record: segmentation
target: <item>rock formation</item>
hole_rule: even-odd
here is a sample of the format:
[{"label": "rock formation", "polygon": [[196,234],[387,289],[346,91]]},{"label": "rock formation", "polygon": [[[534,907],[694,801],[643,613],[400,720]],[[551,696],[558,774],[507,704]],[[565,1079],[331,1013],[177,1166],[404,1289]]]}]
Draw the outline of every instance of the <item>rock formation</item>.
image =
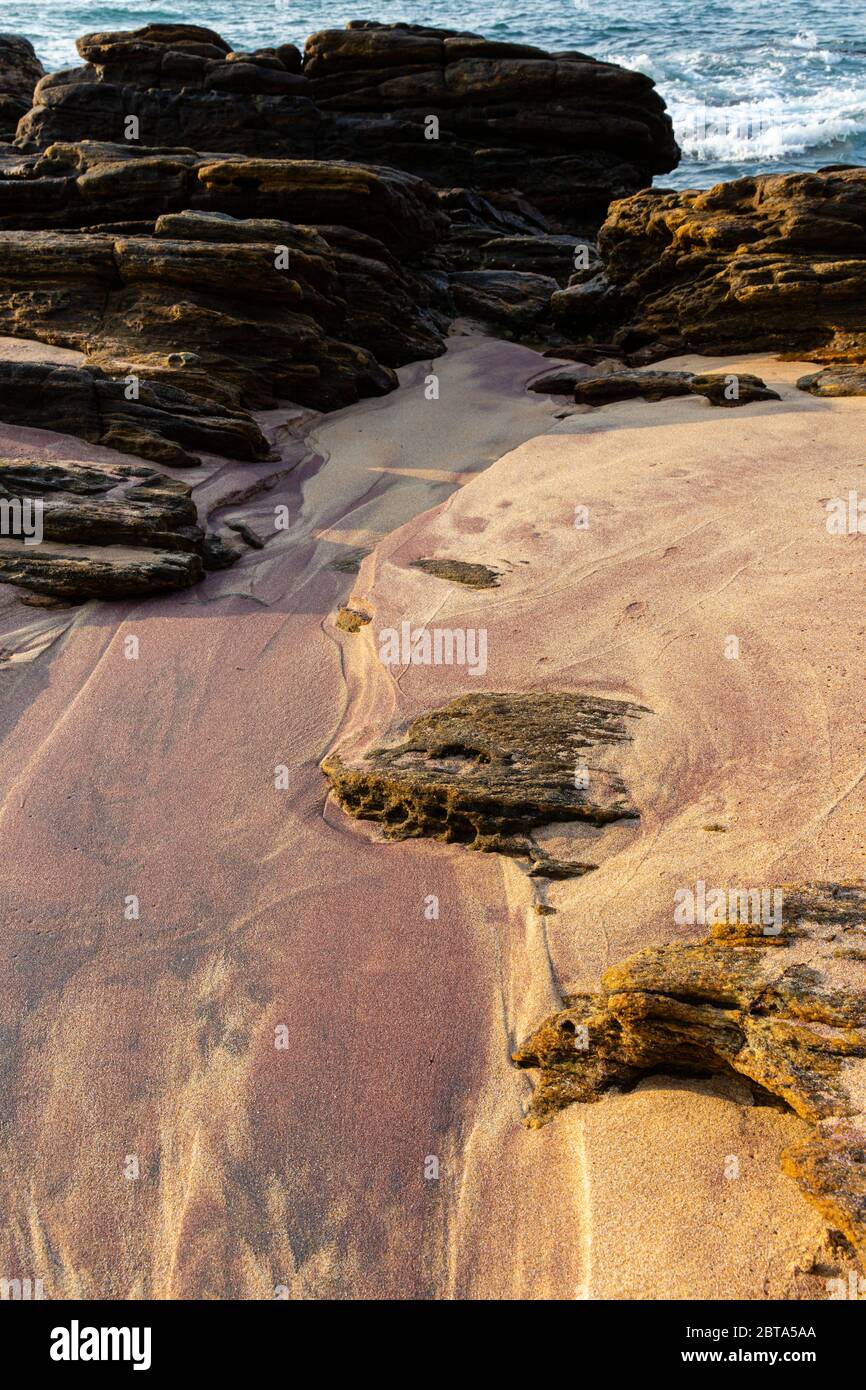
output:
[{"label": "rock formation", "polygon": [[3,527],[17,533],[0,535],[0,580],[17,584],[39,593],[75,601],[93,598],[132,596],[186,587],[198,580],[211,565],[189,486],[148,466],[0,459],[0,505],[14,522],[16,506],[39,504],[43,539],[37,544],[27,544],[21,527]]},{"label": "rock formation", "polygon": [[[613,766],[617,745],[629,739],[628,722],[644,712],[637,705],[567,693],[467,695],[420,717],[358,762],[346,764],[337,750],[321,764],[343,809],[356,816],[380,823],[388,839],[428,837],[477,849],[530,857],[538,873],[557,878],[583,872],[592,865],[551,860],[531,838],[532,829],[551,823],[578,820],[600,825],[637,815]],[[587,767],[586,788],[576,774],[577,766]]]},{"label": "rock formation", "polygon": [[18,140],[25,149],[88,138],[113,142],[126,138],[130,116],[138,123],[134,139],[148,146],[179,146],[256,156],[354,160],[408,170],[441,187],[465,186],[488,193],[520,189],[536,206],[573,226],[597,227],[611,199],[633,192],[676,165],[678,154],[669,118],[650,78],[576,52],[552,54],[531,46],[503,43],[452,30],[358,22],[311,36],[302,59],[291,45],[236,54],[216,32],[190,25],[152,24],[133,32],[85,35],[76,45],[86,66],[50,75],[40,82],[32,109],[19,125]]},{"label": "rock formation", "polygon": [[866,169],[835,166],[815,173],[747,177],[703,191],[674,192],[649,188],[613,205],[598,237],[605,270],[553,295],[552,308],[563,331],[582,338],[595,336],[647,361],[687,351],[714,353],[766,350],[828,362],[863,362],[866,353]]},{"label": "rock formation", "polygon": [[798,379],[797,387],[801,390],[820,397],[866,396],[866,366],[842,365],[837,367],[826,368],[816,373],[808,374]]},{"label": "rock formation", "polygon": [[10,141],[14,138],[19,121],[32,107],[35,87],[44,74],[43,66],[37,57],[31,43],[25,38],[16,35],[0,34],[0,141]]},{"label": "rock formation", "polygon": [[861,885],[818,884],[783,890],[782,922],[762,925],[739,904],[729,905],[707,941],[678,943],[642,951],[605,972],[599,994],[566,996],[563,1010],[547,1018],[513,1056],[516,1065],[539,1070],[528,1121],[537,1127],[573,1101],[595,1101],[610,1087],[628,1087],[643,1074],[656,1070],[701,1074],[733,1070],[782,1101],[816,1127],[814,1136],[784,1151],[782,1165],[832,1225],[842,1231],[866,1262],[866,888]]},{"label": "rock formation", "polygon": [[757,401],[780,400],[778,393],[767,387],[762,379],[749,373],[725,374],[711,373],[699,374],[683,371],[643,371],[623,370],[613,367],[604,372],[581,365],[562,367],[536,378],[529,383],[529,389],[542,394],[569,394],[576,403],[597,406],[633,398],[654,401],[692,394],[708,400],[713,406],[736,407]]}]

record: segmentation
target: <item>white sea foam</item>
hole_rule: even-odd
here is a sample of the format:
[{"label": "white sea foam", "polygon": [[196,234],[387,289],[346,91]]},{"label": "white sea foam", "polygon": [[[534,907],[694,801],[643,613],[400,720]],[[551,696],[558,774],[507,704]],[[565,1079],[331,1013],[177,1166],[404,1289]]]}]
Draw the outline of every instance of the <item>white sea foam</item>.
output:
[{"label": "white sea foam", "polygon": [[772,99],[707,106],[686,101],[672,101],[668,104],[683,154],[696,161],[757,162],[781,160],[813,150],[830,150],[866,132],[866,86],[853,89],[824,91],[796,99]]}]

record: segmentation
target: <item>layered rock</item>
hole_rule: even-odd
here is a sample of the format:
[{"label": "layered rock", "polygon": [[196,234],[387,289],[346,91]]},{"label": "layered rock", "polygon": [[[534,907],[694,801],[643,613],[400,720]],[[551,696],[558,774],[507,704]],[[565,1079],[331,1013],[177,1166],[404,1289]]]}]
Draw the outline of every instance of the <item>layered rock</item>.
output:
[{"label": "layered rock", "polygon": [[647,190],[614,204],[598,237],[605,271],[553,296],[552,307],[563,330],[586,338],[589,324],[593,333],[648,361],[686,351],[716,353],[767,350],[829,362],[866,361],[866,169],[835,167],[817,172],[743,178],[699,193]]},{"label": "layered rock", "polygon": [[[189,586],[202,577],[207,561],[206,543],[189,486],[145,465],[0,459],[0,503],[4,524],[0,538],[0,579],[52,597],[72,600],[142,595]],[[40,535],[32,524],[38,513]]]},{"label": "layered rock", "polygon": [[32,426],[71,435],[99,445],[171,466],[186,467],[199,466],[201,459],[189,450],[199,449],[248,461],[266,457],[270,446],[248,413],[234,410],[220,402],[203,400],[165,381],[110,377],[100,369],[4,360],[0,360],[0,419],[7,424]]},{"label": "layered rock", "polygon": [[567,394],[577,403],[596,407],[624,400],[637,398],[652,402],[691,394],[706,399],[712,406],[735,407],[759,401],[780,400],[778,393],[767,387],[763,379],[748,373],[727,374],[709,373],[697,374],[685,371],[622,370],[613,365],[603,372],[579,365],[559,368],[536,378],[528,384],[530,390],[545,394]]},{"label": "layered rock", "polygon": [[[345,763],[338,749],[322,762],[340,806],[353,815],[380,823],[386,836],[392,839],[423,837],[464,844],[473,849],[529,856],[538,870],[558,877],[581,873],[593,865],[552,861],[532,839],[532,829],[555,822],[582,821],[597,825],[637,816],[614,765],[618,746],[630,738],[629,725],[642,711],[637,705],[567,693],[468,695],[421,716],[358,762]],[[587,769],[586,785],[575,775],[578,765]]]},{"label": "layered rock", "polygon": [[296,48],[288,46],[235,54],[216,32],[189,25],[153,24],[132,32],[85,35],[77,44],[86,66],[48,76],[39,83],[34,107],[19,125],[18,143],[31,149],[57,141],[132,139],[151,146],[179,146],[249,155],[373,161],[412,172],[441,187],[466,186],[483,191],[521,190],[541,208],[568,222],[597,227],[611,199],[631,193],[676,164],[678,155],[669,118],[650,78],[576,52],[553,54],[528,46],[491,41],[459,31],[362,22],[312,35],[307,43],[301,72]]},{"label": "layered rock", "polygon": [[606,971],[598,994],[565,996],[565,1009],[548,1017],[513,1055],[516,1065],[539,1070],[528,1121],[537,1127],[573,1101],[595,1101],[610,1087],[630,1086],[641,1075],[657,1070],[702,1074],[733,1070],[783,1101],[815,1127],[814,1136],[784,1152],[781,1163],[833,1226],[843,1231],[866,1263],[866,889],[861,885],[820,884],[784,890],[781,922],[729,898],[708,939],[647,949]]},{"label": "layered rock", "polygon": [[[130,155],[126,148],[87,145],[54,147],[44,157],[0,176],[0,207],[4,224],[110,227],[133,209],[142,219],[127,236],[105,231],[0,231],[0,332],[87,351],[89,362],[125,376],[132,371],[237,408],[271,405],[280,397],[325,410],[394,388],[392,367],[441,352],[444,318],[429,303],[436,295],[435,280],[411,269],[412,252],[435,243],[449,225],[430,189],[408,175],[353,166],[281,161],[206,161],[188,152]],[[343,221],[316,228],[252,214],[268,209],[277,214],[288,209]],[[373,232],[389,237],[387,247]]]},{"label": "layered rock", "polygon": [[844,365],[826,368],[816,373],[811,373],[799,378],[796,384],[799,389],[820,397],[845,397],[866,395],[866,366]]},{"label": "layered rock", "polygon": [[0,141],[13,140],[19,122],[32,106],[35,87],[44,74],[44,69],[28,39],[17,35],[0,34]]}]

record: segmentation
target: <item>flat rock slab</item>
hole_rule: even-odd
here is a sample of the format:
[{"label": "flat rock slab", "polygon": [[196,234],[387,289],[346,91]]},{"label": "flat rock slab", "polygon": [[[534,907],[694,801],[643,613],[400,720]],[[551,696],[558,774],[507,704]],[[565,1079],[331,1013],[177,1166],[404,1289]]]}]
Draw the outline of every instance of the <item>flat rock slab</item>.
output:
[{"label": "flat rock slab", "polygon": [[668,398],[692,394],[706,398],[713,406],[736,407],[757,401],[780,400],[779,394],[767,387],[763,380],[751,374],[694,374],[683,371],[653,371],[611,370],[601,374],[586,373],[586,368],[576,364],[572,367],[560,368],[531,382],[530,390],[553,394],[572,394],[576,403],[597,406],[637,398],[652,402]]},{"label": "flat rock slab", "polygon": [[744,910],[729,895],[706,940],[646,949],[604,972],[599,994],[566,996],[564,1010],[549,1016],[513,1055],[516,1065],[540,1070],[527,1122],[537,1127],[573,1101],[595,1101],[612,1086],[629,1086],[648,1071],[737,1072],[782,1101],[816,1127],[814,1136],[785,1150],[781,1163],[834,1228],[841,1230],[866,1262],[866,884],[815,884],[783,889],[780,921]]},{"label": "flat rock slab", "polygon": [[483,564],[444,558],[422,558],[412,562],[413,567],[437,578],[475,588],[487,588],[498,587],[499,572]]},{"label": "flat rock slab", "polygon": [[850,365],[842,365],[828,368],[817,373],[805,375],[797,380],[798,389],[820,397],[849,397],[866,395],[866,366]]},{"label": "flat rock slab", "polygon": [[[558,877],[557,867],[530,838],[531,829],[556,822],[583,821],[598,825],[638,815],[614,766],[618,746],[630,740],[634,721],[644,712],[639,705],[571,693],[470,694],[419,717],[357,763],[346,765],[336,751],[321,764],[342,807],[352,815],[381,823],[388,839],[423,837],[464,844],[473,849],[529,856],[540,866],[548,865]],[[584,872],[587,866],[571,864],[571,873]],[[577,767],[588,769],[586,779],[576,777]]]},{"label": "flat rock slab", "polygon": [[[187,587],[201,578],[206,568],[224,567],[238,557],[212,554],[216,537],[204,538],[190,486],[147,465],[0,458],[0,503],[5,530],[0,539],[0,579],[40,594],[69,601],[140,595]],[[38,504],[40,535],[32,530]]]}]

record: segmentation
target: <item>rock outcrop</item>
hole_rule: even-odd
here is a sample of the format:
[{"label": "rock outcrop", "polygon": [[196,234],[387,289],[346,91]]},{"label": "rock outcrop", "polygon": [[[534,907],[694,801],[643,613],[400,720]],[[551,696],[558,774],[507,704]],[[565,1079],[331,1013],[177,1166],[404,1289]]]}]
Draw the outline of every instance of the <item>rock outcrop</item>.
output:
[{"label": "rock outcrop", "polygon": [[236,411],[217,400],[207,401],[159,379],[113,378],[97,368],[0,360],[0,420],[7,424],[33,426],[73,436],[109,448],[171,466],[192,468],[202,461],[192,450],[198,449],[249,461],[266,457],[270,448],[259,428],[245,411]]},{"label": "rock outcrop", "polygon": [[[596,229],[611,198],[635,191],[678,159],[670,122],[649,78],[577,53],[553,54],[448,30],[365,23],[313,35],[303,55],[291,44],[240,54],[210,28],[170,23],[80,38],[81,67],[44,76],[24,43],[0,44],[0,76],[16,67],[15,99],[34,100],[18,126],[15,147],[0,150],[0,334],[82,352],[81,365],[39,368],[30,361],[7,361],[0,372],[0,420],[62,431],[166,466],[194,467],[205,452],[256,461],[270,449],[252,415],[283,400],[327,411],[395,388],[395,367],[441,354],[448,321],[458,315],[507,337],[541,343],[549,331],[551,295],[570,282],[581,228]],[[14,553],[4,573],[35,577],[47,593],[55,562],[60,596],[86,591],[48,537],[41,561]],[[192,550],[181,583],[203,558],[230,562],[212,546]],[[61,543],[90,545],[89,522],[83,512],[80,536],[68,528]],[[155,577],[156,588],[177,572],[175,560]],[[93,591],[107,592],[112,574],[105,568]]]},{"label": "rock outcrop", "polygon": [[798,379],[796,384],[799,389],[819,397],[846,397],[866,395],[866,366],[848,365],[826,368],[816,373],[808,374]]},{"label": "rock outcrop", "polygon": [[703,191],[673,192],[650,188],[613,205],[598,237],[605,270],[553,296],[552,307],[563,331],[586,339],[588,323],[593,334],[649,361],[687,351],[718,353],[775,350],[790,357],[805,356],[824,363],[866,361],[866,169],[836,166],[815,173],[747,177]]},{"label": "rock outcrop", "polygon": [[0,141],[10,141],[14,138],[19,121],[32,107],[35,87],[44,75],[44,70],[29,40],[18,35],[0,34]]},{"label": "rock outcrop", "polygon": [[724,374],[713,373],[699,374],[683,371],[622,370],[615,368],[599,373],[586,366],[560,367],[529,382],[529,389],[542,394],[567,394],[577,403],[596,407],[624,400],[638,398],[653,402],[689,394],[702,397],[714,406],[735,407],[758,401],[779,400],[779,395],[765,384],[761,378],[748,373]]},{"label": "rock outcrop", "polygon": [[302,61],[292,45],[235,54],[216,32],[191,25],[151,24],[132,32],[89,34],[77,41],[84,67],[49,75],[39,83],[34,106],[18,127],[18,143],[31,149],[58,141],[133,139],[149,146],[178,147],[251,155],[373,162],[409,171],[440,187],[464,186],[488,193],[520,189],[533,203],[571,225],[597,227],[612,199],[635,191],[677,164],[678,155],[670,120],[650,78],[578,52],[549,53],[530,46],[498,42],[453,30],[354,22],[344,29],[328,29],[309,38]]},{"label": "rock outcrop", "polygon": [[[88,144],[57,147],[1,176],[0,180],[0,333],[87,351],[88,363],[125,378],[134,373],[239,410],[273,405],[280,397],[325,410],[392,389],[397,381],[390,367],[440,353],[445,316],[431,304],[437,293],[434,277],[411,270],[412,257],[434,245],[449,225],[431,190],[409,175],[355,166],[282,161],[205,161],[192,152],[139,152]],[[304,217],[315,214],[321,228],[253,214],[269,209],[277,214],[290,208]]]},{"label": "rock outcrop", "polygon": [[[592,864],[552,861],[532,839],[532,829],[555,822],[583,821],[598,825],[638,816],[614,767],[617,746],[630,738],[629,723],[643,712],[639,706],[569,693],[471,694],[420,717],[358,762],[345,763],[337,750],[321,764],[342,807],[352,815],[380,823],[388,839],[428,837],[477,849],[530,857],[538,873],[558,877],[585,872]],[[576,777],[578,766],[586,771],[586,777]]]},{"label": "rock outcrop", "polygon": [[696,1074],[733,1070],[785,1103],[816,1127],[814,1136],[784,1151],[782,1165],[834,1227],[841,1230],[866,1262],[866,888],[862,885],[819,884],[784,890],[780,923],[730,902],[707,940],[647,949],[606,971],[598,994],[566,996],[564,1010],[549,1016],[513,1055],[516,1065],[539,1070],[528,1121],[537,1127],[573,1101],[596,1101],[610,1087],[628,1087],[643,1074],[657,1070]]},{"label": "rock outcrop", "polygon": [[[206,541],[189,486],[146,465],[0,459],[0,506],[4,522],[0,543],[0,579],[45,595],[77,602],[86,599],[144,595],[193,585],[210,565]],[[35,536],[35,517],[41,533],[36,544],[27,543],[27,535]]]}]

